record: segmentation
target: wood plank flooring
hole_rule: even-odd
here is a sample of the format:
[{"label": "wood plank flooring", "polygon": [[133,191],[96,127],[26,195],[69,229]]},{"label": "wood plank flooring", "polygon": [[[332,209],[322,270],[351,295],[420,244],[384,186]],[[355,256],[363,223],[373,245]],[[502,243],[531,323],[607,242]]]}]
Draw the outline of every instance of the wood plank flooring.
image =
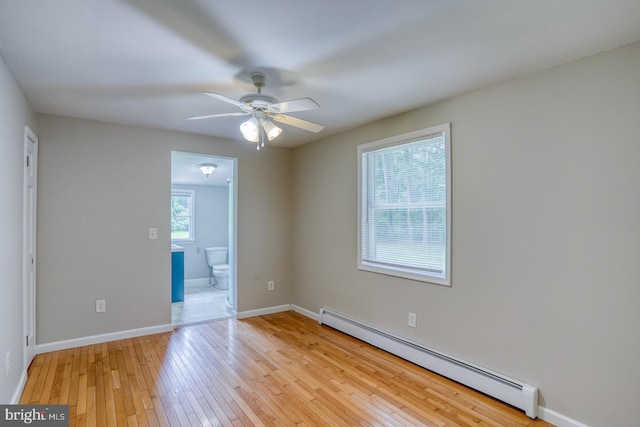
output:
[{"label": "wood plank flooring", "polygon": [[229,319],[182,327],[172,332],[41,354],[34,359],[20,403],[43,404],[69,404],[70,426],[421,426],[551,426],[539,420],[531,420],[520,411],[327,327],[295,312],[285,312],[240,320]]}]

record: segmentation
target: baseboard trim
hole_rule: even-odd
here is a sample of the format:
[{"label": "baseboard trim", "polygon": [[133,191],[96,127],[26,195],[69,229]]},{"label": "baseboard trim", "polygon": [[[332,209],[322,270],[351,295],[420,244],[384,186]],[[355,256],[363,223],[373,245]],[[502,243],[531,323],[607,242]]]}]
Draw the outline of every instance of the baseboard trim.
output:
[{"label": "baseboard trim", "polygon": [[88,345],[98,344],[118,340],[172,331],[173,327],[171,324],[148,327],[128,330],[73,339],[36,345],[36,353],[38,354],[67,349]]},{"label": "baseboard trim", "polygon": [[237,314],[237,319],[240,319],[252,317],[288,311],[292,309],[291,304],[283,304],[285,305],[274,306],[260,309],[250,310],[239,312]]},{"label": "baseboard trim", "polygon": [[21,377],[12,397],[10,403],[14,405],[19,403],[21,397],[24,389],[25,384],[26,386],[27,375],[27,371],[23,370]]},{"label": "baseboard trim", "polygon": [[291,304],[291,310],[292,310],[307,317],[316,320],[314,321],[319,321],[320,319],[319,314],[298,306],[294,304]]},{"label": "baseboard trim", "polygon": [[538,409],[538,417],[544,421],[548,422],[558,427],[589,427],[588,425],[573,419],[562,414],[545,407],[539,406]]}]

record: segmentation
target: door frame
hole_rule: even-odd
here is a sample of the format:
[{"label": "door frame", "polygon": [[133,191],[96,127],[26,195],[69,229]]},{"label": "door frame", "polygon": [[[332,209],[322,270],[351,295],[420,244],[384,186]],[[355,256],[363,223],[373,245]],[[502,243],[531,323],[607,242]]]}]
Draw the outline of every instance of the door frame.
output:
[{"label": "door frame", "polygon": [[209,153],[185,151],[175,149],[170,152],[172,159],[174,154],[177,154],[200,157],[205,157],[214,162],[217,159],[224,159],[232,162],[233,168],[231,179],[227,180],[229,203],[229,225],[228,248],[229,278],[229,285],[228,296],[231,304],[232,318],[237,318],[238,297],[237,263],[238,251],[237,247],[238,231],[238,165],[238,158],[230,156],[221,155],[213,153]]},{"label": "door frame", "polygon": [[37,212],[37,175],[38,153],[38,136],[26,125],[24,131],[23,183],[23,243],[22,247],[23,257],[23,330],[24,337],[23,366],[26,372],[36,353],[36,272]]}]

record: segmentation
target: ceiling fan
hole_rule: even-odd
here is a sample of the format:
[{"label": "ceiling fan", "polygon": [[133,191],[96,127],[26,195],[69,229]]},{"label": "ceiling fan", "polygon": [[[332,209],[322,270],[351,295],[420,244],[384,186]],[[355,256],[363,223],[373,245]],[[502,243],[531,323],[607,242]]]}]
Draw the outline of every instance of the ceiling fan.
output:
[{"label": "ceiling fan", "polygon": [[264,134],[270,142],[283,131],[270,120],[316,133],[324,129],[323,125],[283,114],[288,113],[315,109],[320,107],[313,99],[303,98],[281,102],[273,97],[262,93],[262,89],[265,85],[265,75],[259,72],[251,73],[252,82],[257,89],[257,93],[248,94],[242,97],[238,101],[223,95],[212,92],[202,92],[206,95],[239,107],[241,111],[237,112],[191,117],[186,120],[196,120],[221,117],[229,117],[250,115],[251,117],[239,126],[245,140],[258,143],[257,148],[264,146]]}]

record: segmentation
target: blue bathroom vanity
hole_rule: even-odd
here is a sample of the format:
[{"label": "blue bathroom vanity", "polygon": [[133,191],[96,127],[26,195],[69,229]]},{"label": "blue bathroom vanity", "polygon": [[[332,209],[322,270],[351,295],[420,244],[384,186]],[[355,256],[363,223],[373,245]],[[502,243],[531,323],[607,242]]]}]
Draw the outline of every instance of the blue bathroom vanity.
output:
[{"label": "blue bathroom vanity", "polygon": [[184,248],[178,245],[172,244],[171,268],[172,276],[172,302],[180,302],[184,301]]}]

